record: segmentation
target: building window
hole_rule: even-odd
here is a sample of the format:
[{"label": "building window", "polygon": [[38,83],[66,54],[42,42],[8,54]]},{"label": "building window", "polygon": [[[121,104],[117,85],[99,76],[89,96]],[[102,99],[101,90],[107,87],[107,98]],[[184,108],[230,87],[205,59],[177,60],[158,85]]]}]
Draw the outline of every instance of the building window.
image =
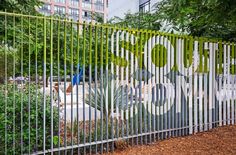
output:
[{"label": "building window", "polygon": [[51,6],[48,4],[44,4],[40,9],[40,10],[45,11],[50,11],[51,10]]},{"label": "building window", "polygon": [[103,4],[104,2],[104,0],[95,0],[94,3],[97,4]]},{"label": "building window", "polygon": [[65,7],[59,6],[54,6],[54,10],[55,14],[59,14],[60,15],[65,14]]},{"label": "building window", "polygon": [[139,6],[139,11],[144,13],[149,12],[150,12],[150,0],[144,3]]},{"label": "building window", "polygon": [[95,10],[102,11],[104,10],[104,4],[103,0],[95,0],[94,6],[95,8]]},{"label": "building window", "polygon": [[83,11],[82,14],[83,19],[87,21],[91,21],[92,17],[92,13],[88,11]]},{"label": "building window", "polygon": [[90,0],[83,0],[82,5],[82,7],[87,9],[91,9],[91,5],[92,7],[91,2]]},{"label": "building window", "polygon": [[39,10],[42,14],[46,15],[50,15],[51,13],[51,5],[47,4],[44,4],[43,6],[39,8]]},{"label": "building window", "polygon": [[56,3],[63,3],[64,5],[65,1],[66,0],[55,0]]},{"label": "building window", "polygon": [[79,4],[79,0],[70,0],[70,5],[73,6],[78,6]]},{"label": "building window", "polygon": [[70,8],[69,11],[69,17],[74,20],[78,20],[79,14],[79,10],[77,9]]}]

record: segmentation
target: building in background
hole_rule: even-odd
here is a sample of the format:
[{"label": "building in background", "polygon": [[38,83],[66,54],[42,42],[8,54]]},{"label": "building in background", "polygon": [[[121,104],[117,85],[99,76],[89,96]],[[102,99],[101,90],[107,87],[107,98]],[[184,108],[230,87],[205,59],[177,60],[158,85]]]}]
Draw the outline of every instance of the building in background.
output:
[{"label": "building in background", "polygon": [[89,22],[94,21],[94,15],[95,13],[101,15],[99,16],[103,17],[103,21],[106,22],[107,18],[108,6],[108,0],[41,0],[45,3],[44,4],[38,11],[45,15],[57,15],[66,16],[76,21],[78,20],[82,22],[83,21]]},{"label": "building in background", "polygon": [[129,12],[129,13],[146,12],[152,11],[153,9],[154,4],[161,1],[162,0],[111,0],[109,1],[108,14],[108,19],[110,19],[114,17],[124,18],[125,14]]}]

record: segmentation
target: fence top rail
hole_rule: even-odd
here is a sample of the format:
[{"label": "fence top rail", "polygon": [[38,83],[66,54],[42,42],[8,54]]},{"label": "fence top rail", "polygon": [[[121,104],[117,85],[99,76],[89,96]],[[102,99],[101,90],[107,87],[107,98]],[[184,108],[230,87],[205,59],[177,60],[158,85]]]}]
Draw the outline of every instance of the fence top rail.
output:
[{"label": "fence top rail", "polygon": [[185,34],[178,34],[163,32],[158,31],[154,30],[142,29],[138,29],[119,26],[110,24],[96,23],[89,22],[83,21],[85,22],[76,21],[67,18],[56,16],[52,16],[34,15],[29,15],[18,13],[12,13],[8,12],[0,11],[0,16],[6,16],[21,17],[30,18],[43,19],[56,21],[60,21],[62,22],[75,24],[83,26],[91,26],[103,28],[108,29],[110,29],[114,31],[125,31],[133,33],[133,34],[138,33],[142,34],[142,33],[146,34],[155,35],[159,35],[169,37],[173,37],[181,39],[191,39],[195,41],[209,42],[216,43],[228,44],[232,45],[236,45],[236,42],[226,41],[221,40],[223,39],[217,38],[198,37]]}]

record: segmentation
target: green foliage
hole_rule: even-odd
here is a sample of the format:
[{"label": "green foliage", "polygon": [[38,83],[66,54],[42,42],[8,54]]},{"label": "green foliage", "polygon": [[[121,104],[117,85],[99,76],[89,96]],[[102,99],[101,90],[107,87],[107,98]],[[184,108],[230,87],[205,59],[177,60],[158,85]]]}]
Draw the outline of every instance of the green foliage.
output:
[{"label": "green foliage", "polygon": [[[105,117],[107,115],[109,118],[111,114],[111,112],[109,109],[111,109],[111,105],[113,104],[114,109],[114,113],[117,105],[119,108],[119,110],[124,110],[128,108],[125,104],[128,97],[129,89],[128,91],[128,86],[122,86],[120,83],[117,88],[114,80],[113,90],[111,86],[112,84],[112,79],[113,77],[111,75],[106,78],[105,74],[102,79],[98,80],[101,82],[102,86],[97,86],[97,88],[93,87],[92,86],[90,97],[89,94],[86,98],[86,104],[90,105],[95,108],[97,102],[97,109],[103,112],[103,117]],[[108,98],[108,110],[106,108],[106,97]],[[113,91],[113,103],[111,94]],[[108,93],[106,96],[106,91]]]},{"label": "green foliage", "polygon": [[[19,58],[19,57],[15,56],[17,55],[17,50],[12,47],[10,47],[7,45],[3,43],[2,45],[0,42],[0,67],[1,65],[0,70],[0,83],[3,83],[5,77],[5,73],[7,70],[7,77],[12,76],[13,70],[14,70],[14,66],[13,64],[18,62]],[[7,58],[7,61],[4,60]],[[5,67],[7,64],[7,68]]]},{"label": "green foliage", "polygon": [[120,26],[139,29],[160,30],[170,32],[172,33],[174,31],[180,33],[190,34],[191,35],[200,37],[219,38],[224,40],[235,41],[236,39],[236,2],[231,0],[162,0],[154,5],[154,9],[152,12],[142,13],[143,12],[133,14],[127,13],[123,19],[116,17],[109,22],[114,24]]},{"label": "green foliage", "polygon": [[37,10],[35,9],[38,7],[42,5],[43,4],[42,1],[38,0],[1,0],[0,11],[14,12],[19,13],[32,14],[30,15],[34,14],[38,14]]},{"label": "green foliage", "polygon": [[159,20],[168,23],[171,28],[177,30],[178,32],[182,32],[190,34],[194,36],[201,36],[213,38],[221,38],[225,40],[229,40],[234,41],[236,40],[236,22],[235,24],[236,16],[236,2],[231,0],[172,0],[164,0],[156,4],[156,11],[155,16],[159,16]]},{"label": "green foliage", "polygon": [[[21,153],[21,146],[23,149],[23,153],[28,153],[29,149],[31,152],[38,150],[42,150],[43,148],[43,95],[38,92],[36,95],[36,87],[32,85],[30,87],[28,86],[25,87],[24,90],[16,88],[17,86],[11,85],[6,86],[1,86],[0,93],[0,128],[0,154],[4,154],[4,152],[8,154],[13,154],[14,151],[17,155]],[[45,132],[46,142],[45,144],[47,149],[50,148],[51,138],[51,127],[50,98],[46,96],[46,106],[45,113],[46,121]],[[53,126],[54,130],[53,134],[58,135],[58,110],[53,108]],[[56,144],[57,136],[53,137],[54,146]],[[5,142],[7,145],[7,152],[5,152]],[[15,139],[15,150],[13,147],[13,142]],[[23,143],[21,143],[21,135],[23,138]],[[5,133],[5,129],[7,129],[7,136]],[[30,144],[28,143],[30,138]],[[28,106],[30,102],[30,107]],[[37,136],[35,135],[37,131]],[[21,132],[21,128],[23,129]]]},{"label": "green foliage", "polygon": [[122,19],[118,17],[115,17],[109,21],[107,22],[113,24],[115,24],[114,25],[123,27],[128,28],[143,29],[160,30],[161,24],[158,19],[158,16],[156,16],[152,13],[149,12],[145,13],[139,12],[141,13],[137,13],[133,14],[129,13],[125,14],[125,17]]}]

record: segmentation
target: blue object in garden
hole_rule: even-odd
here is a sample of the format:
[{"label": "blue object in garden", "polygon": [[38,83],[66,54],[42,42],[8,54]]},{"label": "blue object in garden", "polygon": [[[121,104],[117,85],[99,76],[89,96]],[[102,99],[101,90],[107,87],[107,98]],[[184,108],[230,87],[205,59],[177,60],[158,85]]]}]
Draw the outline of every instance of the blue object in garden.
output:
[{"label": "blue object in garden", "polygon": [[80,80],[82,79],[83,71],[82,67],[81,69],[79,63],[78,66],[77,66],[80,71],[79,74],[74,75],[73,78],[73,79],[72,83],[73,81],[72,85],[74,86],[76,84],[80,84]]}]

